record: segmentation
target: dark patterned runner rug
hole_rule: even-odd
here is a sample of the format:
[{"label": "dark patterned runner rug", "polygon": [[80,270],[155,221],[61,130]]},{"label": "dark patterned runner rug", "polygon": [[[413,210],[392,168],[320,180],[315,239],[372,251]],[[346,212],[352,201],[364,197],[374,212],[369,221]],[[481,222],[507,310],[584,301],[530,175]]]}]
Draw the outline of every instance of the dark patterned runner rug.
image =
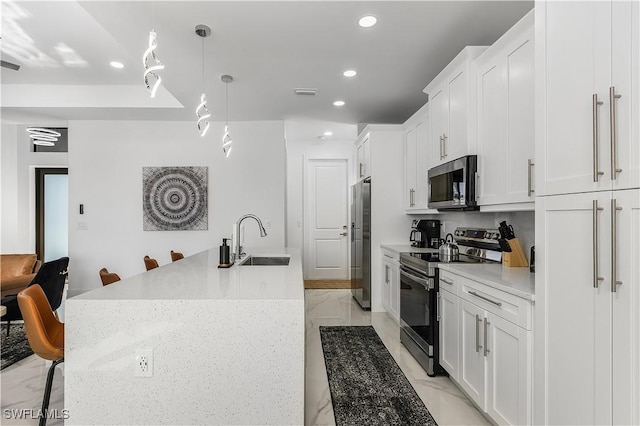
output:
[{"label": "dark patterned runner rug", "polygon": [[0,330],[1,338],[1,363],[0,370],[1,370],[33,354],[28,342],[23,323],[11,324],[9,336],[6,336],[7,324],[3,323]]},{"label": "dark patterned runner rug", "polygon": [[433,425],[437,424],[375,331],[372,326],[320,326],[320,333],[334,412],[336,425]]}]

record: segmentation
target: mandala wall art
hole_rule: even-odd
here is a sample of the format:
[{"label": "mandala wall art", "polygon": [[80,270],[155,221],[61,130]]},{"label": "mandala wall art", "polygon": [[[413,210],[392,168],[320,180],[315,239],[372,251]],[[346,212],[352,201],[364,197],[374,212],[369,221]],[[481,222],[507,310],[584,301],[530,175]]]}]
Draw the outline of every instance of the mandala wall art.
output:
[{"label": "mandala wall art", "polygon": [[208,230],[208,167],[143,167],[143,230],[148,231],[206,230]]}]

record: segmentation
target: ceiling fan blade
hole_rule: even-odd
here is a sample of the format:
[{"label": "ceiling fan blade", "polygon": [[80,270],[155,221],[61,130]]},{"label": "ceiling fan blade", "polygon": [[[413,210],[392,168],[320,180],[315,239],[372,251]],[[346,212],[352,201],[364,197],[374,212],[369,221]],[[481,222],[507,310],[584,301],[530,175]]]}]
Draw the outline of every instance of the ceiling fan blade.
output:
[{"label": "ceiling fan blade", "polygon": [[0,62],[0,66],[2,67],[11,69],[17,71],[20,69],[20,65],[19,65],[9,62],[2,60]]}]

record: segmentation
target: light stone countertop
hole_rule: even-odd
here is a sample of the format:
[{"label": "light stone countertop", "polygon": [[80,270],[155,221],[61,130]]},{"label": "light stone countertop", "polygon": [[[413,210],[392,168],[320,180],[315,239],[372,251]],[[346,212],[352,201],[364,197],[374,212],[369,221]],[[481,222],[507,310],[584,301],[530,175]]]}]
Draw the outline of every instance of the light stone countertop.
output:
[{"label": "light stone countertop", "polygon": [[304,289],[300,249],[281,247],[252,249],[247,247],[247,255],[281,255],[290,256],[289,266],[240,266],[238,261],[231,268],[218,268],[219,260],[219,247],[215,247],[182,259],[82,294],[71,299],[80,300],[240,300],[304,300]]},{"label": "light stone countertop", "polygon": [[459,275],[505,292],[531,301],[535,301],[535,274],[531,273],[528,267],[507,267],[497,264],[488,264],[440,263],[438,267],[443,270]]},{"label": "light stone countertop", "polygon": [[[248,255],[289,255],[290,263],[285,266],[241,266],[237,263],[230,268],[218,268],[219,248],[215,247],[177,261],[69,299],[65,306],[65,408],[72,414],[65,425],[110,424],[114,425],[201,424],[252,424],[304,425],[305,387],[305,302],[300,250],[284,248],[246,249]],[[136,377],[134,373],[142,350],[149,356],[151,377]]]}]

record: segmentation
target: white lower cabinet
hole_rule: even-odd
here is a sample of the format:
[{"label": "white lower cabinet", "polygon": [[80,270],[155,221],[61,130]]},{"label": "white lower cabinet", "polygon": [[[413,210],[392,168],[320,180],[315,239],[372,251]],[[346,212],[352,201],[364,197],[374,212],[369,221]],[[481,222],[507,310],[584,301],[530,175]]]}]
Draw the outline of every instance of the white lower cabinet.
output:
[{"label": "white lower cabinet", "polygon": [[[498,424],[512,424],[523,425],[532,423],[532,305],[530,301],[506,293],[478,282],[448,272],[440,278],[440,363],[479,408]],[[443,284],[443,279],[456,282],[456,287]],[[456,346],[451,340],[455,336],[459,337]],[[448,291],[458,291],[458,296]],[[460,306],[454,315],[455,306]]]},{"label": "white lower cabinet", "polygon": [[536,214],[536,245],[541,250],[537,253],[536,296],[536,424],[563,424],[640,425],[640,190],[622,190],[540,197]]},{"label": "white lower cabinet", "polygon": [[400,279],[399,258],[397,253],[382,249],[382,304],[385,309],[394,320],[399,323],[400,305],[399,283]]},{"label": "white lower cabinet", "polygon": [[449,373],[450,377],[456,380],[458,379],[459,363],[459,337],[459,299],[457,295],[445,290],[441,287],[439,292],[440,302],[440,314],[439,333],[440,337],[439,354],[439,363]]}]

